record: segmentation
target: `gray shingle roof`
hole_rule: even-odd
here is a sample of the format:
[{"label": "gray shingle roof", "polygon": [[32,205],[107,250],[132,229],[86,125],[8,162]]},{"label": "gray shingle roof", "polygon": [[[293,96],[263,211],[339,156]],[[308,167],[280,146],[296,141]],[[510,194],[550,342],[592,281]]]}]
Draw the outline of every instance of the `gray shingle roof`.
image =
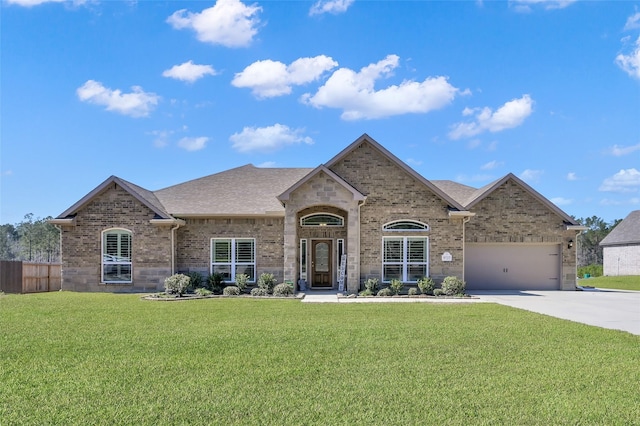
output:
[{"label": "gray shingle roof", "polygon": [[640,210],[633,211],[608,234],[600,243],[601,246],[623,245],[630,244],[640,244]]},{"label": "gray shingle roof", "polygon": [[154,194],[168,212],[175,216],[194,216],[263,215],[267,214],[284,215],[284,209],[277,197],[314,169],[308,168],[259,168],[250,164],[155,191]]}]

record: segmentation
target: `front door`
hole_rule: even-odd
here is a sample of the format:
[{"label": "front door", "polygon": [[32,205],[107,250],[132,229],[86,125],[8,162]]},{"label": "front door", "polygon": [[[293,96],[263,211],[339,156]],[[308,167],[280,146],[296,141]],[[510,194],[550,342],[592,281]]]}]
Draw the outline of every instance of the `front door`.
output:
[{"label": "front door", "polygon": [[311,264],[312,279],[311,286],[315,288],[319,288],[323,287],[330,288],[333,286],[332,279],[332,240],[314,240],[312,244],[312,266]]}]

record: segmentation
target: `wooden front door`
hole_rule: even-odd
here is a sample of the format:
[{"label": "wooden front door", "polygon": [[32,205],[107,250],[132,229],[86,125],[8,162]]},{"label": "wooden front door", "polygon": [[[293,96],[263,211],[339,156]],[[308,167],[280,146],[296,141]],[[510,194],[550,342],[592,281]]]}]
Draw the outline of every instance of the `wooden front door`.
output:
[{"label": "wooden front door", "polygon": [[332,277],[332,240],[315,240],[312,244],[312,266],[311,264],[312,279],[311,286],[315,288],[323,287],[330,288],[333,286]]}]

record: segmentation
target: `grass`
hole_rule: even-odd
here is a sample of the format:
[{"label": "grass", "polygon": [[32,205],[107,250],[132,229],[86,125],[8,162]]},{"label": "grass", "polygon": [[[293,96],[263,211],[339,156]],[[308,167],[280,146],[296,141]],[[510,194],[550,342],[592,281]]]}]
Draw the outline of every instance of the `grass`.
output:
[{"label": "grass", "polygon": [[607,289],[633,290],[640,291],[640,276],[603,276],[599,277],[593,277],[586,279],[582,279],[578,281],[578,285]]},{"label": "grass", "polygon": [[0,417],[2,425],[37,424],[243,424],[346,425],[369,424],[400,425],[414,424],[623,425],[640,424],[640,337],[618,331],[601,329],[493,304],[305,304],[292,300],[209,299],[184,302],[146,302],[134,295],[58,293],[0,296]]}]

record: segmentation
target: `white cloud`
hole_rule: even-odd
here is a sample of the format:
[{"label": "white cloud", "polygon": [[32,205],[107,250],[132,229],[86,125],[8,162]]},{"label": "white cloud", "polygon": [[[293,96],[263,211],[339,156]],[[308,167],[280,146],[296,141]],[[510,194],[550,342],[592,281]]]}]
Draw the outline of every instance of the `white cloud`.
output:
[{"label": "white cloud", "polygon": [[79,87],[76,92],[80,100],[98,105],[105,106],[107,110],[134,117],[141,117],[148,116],[152,109],[158,104],[160,97],[153,93],[144,92],[140,86],[132,86],[132,93],[122,93],[119,89],[113,90],[105,87],[99,82],[93,80],[89,80]]},{"label": "white cloud", "polygon": [[314,57],[300,58],[288,65],[278,61],[266,60],[258,61],[248,66],[241,72],[236,74],[232,82],[233,86],[241,88],[251,88],[254,95],[259,98],[266,98],[286,95],[291,93],[293,85],[302,85],[319,79],[323,73],[334,68],[339,64],[331,58],[324,55]]},{"label": "white cloud", "polygon": [[627,147],[623,146],[614,145],[614,146],[608,149],[608,153],[609,153],[614,156],[623,156],[640,150],[640,142],[639,144]]},{"label": "white cloud", "polygon": [[475,121],[458,123],[452,126],[453,128],[449,134],[450,138],[455,140],[465,137],[471,137],[484,132],[488,131],[493,133],[516,127],[522,124],[527,117],[533,112],[533,101],[529,95],[523,95],[521,98],[508,101],[494,112],[488,107],[471,109],[467,108],[463,109],[463,116],[467,116],[475,114]]},{"label": "white cloud", "polygon": [[406,161],[407,164],[414,166],[419,166],[423,164],[423,161],[414,159],[412,158],[408,158]]},{"label": "white cloud", "polygon": [[520,174],[520,178],[525,181],[530,182],[537,182],[540,178],[544,172],[543,170],[527,169]]},{"label": "white cloud", "polygon": [[635,78],[640,79],[640,38],[639,36],[635,43],[635,47],[631,49],[634,49],[630,53],[626,55],[622,53],[618,55],[615,59],[616,64],[624,71],[628,73],[631,77]]},{"label": "white cloud", "polygon": [[156,148],[163,148],[168,145],[168,138],[175,132],[168,130],[155,130],[146,133],[155,137],[153,143]]},{"label": "white cloud", "polygon": [[531,12],[533,7],[541,7],[547,10],[560,9],[567,7],[578,0],[509,0],[509,5],[513,7],[517,11],[526,13]]},{"label": "white cloud", "polygon": [[580,180],[575,172],[569,172],[566,177],[567,180],[571,181],[575,181]]},{"label": "white cloud", "polygon": [[636,12],[636,13],[632,15],[628,18],[624,27],[623,30],[626,31],[632,30],[640,28],[640,12]]},{"label": "white cloud", "polygon": [[178,142],[178,146],[188,151],[197,151],[205,148],[206,144],[210,139],[207,137],[184,137]]},{"label": "white cloud", "polygon": [[272,168],[276,167],[276,162],[272,161],[267,161],[258,165],[257,167],[262,168]]},{"label": "white cloud", "polygon": [[213,67],[209,65],[202,65],[194,64],[192,60],[190,60],[179,65],[175,65],[162,73],[163,76],[180,80],[192,83],[205,76],[206,75],[216,75],[217,73]]},{"label": "white cloud", "polygon": [[353,4],[354,0],[318,0],[311,8],[309,12],[310,16],[327,13],[336,14],[343,13]]},{"label": "white cloud", "polygon": [[259,152],[272,152],[289,145],[304,143],[313,145],[313,141],[310,137],[302,136],[304,129],[290,129],[287,125],[275,124],[275,125],[261,128],[245,127],[242,132],[233,134],[229,139],[233,143],[232,147],[237,151],[242,153]]},{"label": "white cloud", "polygon": [[174,12],[166,21],[176,29],[182,29],[186,28],[193,29],[196,33],[197,39],[203,42],[222,45],[228,47],[244,47],[250,45],[257,31],[260,20],[256,15],[263,9],[255,5],[248,6],[237,0],[218,0],[215,5],[198,13],[189,12],[185,9]]},{"label": "white cloud", "polygon": [[357,72],[347,68],[341,68],[335,71],[327,81],[314,95],[306,94],[301,98],[302,102],[317,108],[327,107],[343,109],[341,118],[345,120],[372,119],[382,118],[409,113],[424,113],[441,108],[451,103],[459,89],[450,85],[446,77],[430,77],[421,82],[404,80],[400,85],[393,85],[380,90],[375,90],[374,86],[377,79],[392,75],[392,71],[398,67],[399,56],[390,55],[376,63],[371,64]]},{"label": "white cloud", "polygon": [[558,206],[573,204],[573,199],[569,199],[561,197],[555,197],[550,199],[551,202]]},{"label": "white cloud", "polygon": [[480,167],[481,170],[492,170],[498,167],[501,167],[505,163],[494,160],[485,164]]},{"label": "white cloud", "polygon": [[640,171],[634,168],[629,169],[622,169],[611,177],[605,179],[599,188],[599,191],[608,192],[621,192],[619,193],[637,192],[640,188]]}]

